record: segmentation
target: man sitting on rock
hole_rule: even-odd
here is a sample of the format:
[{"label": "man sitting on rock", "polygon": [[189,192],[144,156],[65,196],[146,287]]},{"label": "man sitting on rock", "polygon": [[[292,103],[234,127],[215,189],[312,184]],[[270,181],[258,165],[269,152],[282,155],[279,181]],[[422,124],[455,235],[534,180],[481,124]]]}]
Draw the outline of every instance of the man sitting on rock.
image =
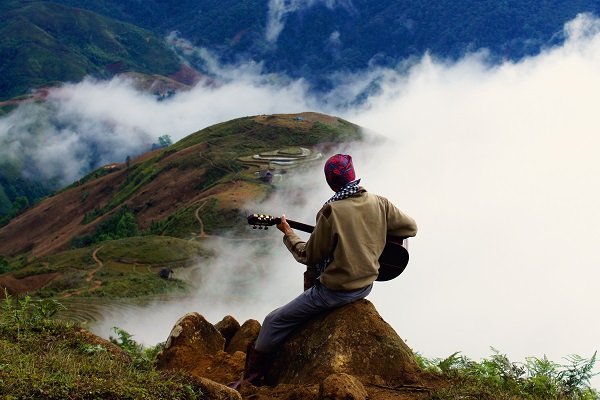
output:
[{"label": "man sitting on rock", "polygon": [[311,318],[325,311],[339,307],[364,298],[369,294],[378,275],[379,264],[378,259],[384,249],[387,235],[405,238],[415,236],[417,228],[414,220],[399,210],[386,198],[367,192],[355,177],[351,155],[336,154],[328,159],[324,168],[326,180],[335,195],[329,199],[317,214],[315,228],[307,241],[302,241],[291,228],[283,215],[277,228],[284,233],[283,241],[297,261],[309,266],[305,278],[305,291],[289,303],[271,312],[264,320],[256,342],[248,347],[244,378],[231,386],[237,389],[244,380],[260,386],[269,366],[273,352],[296,327]]}]

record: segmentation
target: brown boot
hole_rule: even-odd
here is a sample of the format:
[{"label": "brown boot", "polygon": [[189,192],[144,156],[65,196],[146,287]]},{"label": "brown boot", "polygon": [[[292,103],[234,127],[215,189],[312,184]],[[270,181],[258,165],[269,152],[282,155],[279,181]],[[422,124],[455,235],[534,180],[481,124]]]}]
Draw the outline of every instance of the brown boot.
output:
[{"label": "brown boot", "polygon": [[237,381],[229,383],[228,386],[236,390],[238,390],[245,381],[256,386],[261,386],[264,382],[264,378],[271,361],[271,353],[261,351],[254,349],[254,343],[249,343],[247,347],[245,367],[243,377]]}]

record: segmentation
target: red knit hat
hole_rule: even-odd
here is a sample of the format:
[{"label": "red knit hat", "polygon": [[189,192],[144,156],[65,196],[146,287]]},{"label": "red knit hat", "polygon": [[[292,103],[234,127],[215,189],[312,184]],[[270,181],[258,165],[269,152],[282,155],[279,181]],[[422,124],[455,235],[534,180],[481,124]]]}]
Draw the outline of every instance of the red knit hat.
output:
[{"label": "red knit hat", "polygon": [[324,168],[325,177],[331,189],[337,192],[348,183],[355,180],[355,173],[351,155],[337,154],[330,157],[326,162]]}]

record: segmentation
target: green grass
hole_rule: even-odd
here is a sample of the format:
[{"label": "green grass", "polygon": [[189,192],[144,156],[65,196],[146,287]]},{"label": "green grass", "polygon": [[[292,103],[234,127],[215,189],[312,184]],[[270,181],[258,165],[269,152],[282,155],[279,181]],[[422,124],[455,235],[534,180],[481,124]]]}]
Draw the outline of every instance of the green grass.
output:
[{"label": "green grass", "polygon": [[29,276],[52,272],[61,272],[68,268],[85,269],[86,267],[94,264],[90,249],[76,249],[66,251],[53,255],[39,259],[33,260],[20,267],[15,265],[13,265],[15,279],[16,278],[24,278]]},{"label": "green grass", "polygon": [[98,256],[102,259],[128,259],[132,262],[154,265],[186,264],[190,259],[207,255],[206,250],[198,243],[167,236],[141,236],[106,242],[98,253]]},{"label": "green grass", "polygon": [[234,231],[240,228],[247,229],[247,222],[246,215],[242,214],[239,209],[225,209],[220,206],[218,200],[212,198],[201,211],[201,217],[203,221],[206,232],[216,234]]},{"label": "green grass", "polygon": [[[191,233],[200,233],[200,225],[196,218],[195,213],[199,205],[194,203],[193,205],[186,207],[182,207],[168,217],[162,224],[161,234],[163,235],[181,238],[188,238]],[[207,207],[205,206],[203,210]]]},{"label": "green grass", "polygon": [[457,352],[444,359],[427,359],[416,353],[417,362],[421,369],[436,375],[452,378],[452,384],[432,394],[431,400],[477,399],[504,400],[520,399],[541,400],[600,400],[600,394],[590,386],[590,380],[594,375],[593,371],[596,361],[596,352],[588,359],[575,355],[566,358],[567,364],[560,364],[550,361],[546,357],[540,358],[531,357],[520,363],[512,362],[504,355],[493,349],[493,355],[478,362],[471,360]]},{"label": "green grass", "polygon": [[[57,320],[52,318],[65,307],[55,300],[34,300],[29,297],[15,299],[6,295],[0,304],[0,399],[23,399],[202,399],[203,395],[194,380],[183,373],[158,371],[154,368],[156,357],[162,346],[144,347],[134,341],[132,334],[115,327],[116,337],[111,337],[111,343],[92,339],[83,333],[77,324]],[[495,400],[598,400],[598,392],[588,386],[596,360],[596,353],[589,360],[578,356],[568,356],[566,365],[555,363],[545,358],[529,358],[523,363],[513,363],[504,355],[494,350],[493,356],[476,362],[456,353],[445,359],[427,359],[417,354],[417,362],[423,370],[448,381],[448,385],[430,393],[428,400],[455,400],[464,399]],[[114,350],[116,344],[121,350]]]},{"label": "green grass", "polygon": [[136,275],[128,274],[129,275],[121,274],[113,270],[106,270],[96,275],[104,283],[98,289],[92,292],[87,292],[82,295],[84,297],[102,297],[114,299],[117,298],[131,298],[153,296],[163,294],[184,293],[189,290],[189,284],[177,279],[163,279],[158,276],[158,273],[141,273]]},{"label": "green grass", "polygon": [[[221,207],[219,200],[211,197],[202,207],[200,211],[200,216],[204,225],[204,230],[206,234],[217,234],[234,229],[241,226],[245,228],[246,218],[238,209],[226,209]],[[185,238],[189,237],[190,232],[199,233],[200,227],[196,217],[196,211],[200,204],[194,204],[191,206],[179,209],[176,213],[172,214],[163,224],[162,234],[170,236]]]},{"label": "green grass", "polygon": [[111,341],[122,348],[121,356],[112,349],[110,343],[93,341],[81,333],[77,325],[54,320],[52,316],[62,307],[56,301],[32,301],[29,297],[19,300],[6,297],[2,303],[0,313],[0,398],[8,400],[27,399],[44,399],[48,400],[69,399],[73,400],[94,399],[202,399],[203,395],[198,385],[191,377],[179,372],[156,371],[153,366],[158,347],[146,349],[136,343],[127,332],[117,329],[117,338]]},{"label": "green grass", "polygon": [[128,176],[116,194],[105,208],[106,210],[110,210],[120,205],[140,188],[154,179],[160,171],[158,169],[155,162],[156,157],[152,159],[128,169]]},{"label": "green grass", "polygon": [[[174,269],[189,267],[196,260],[210,256],[211,252],[203,247],[201,243],[167,236],[139,236],[115,240],[110,240],[94,246],[62,252],[57,254],[30,261],[22,266],[17,266],[14,260],[11,268],[15,278],[24,278],[41,274],[58,272],[59,276],[35,293],[35,298],[60,298],[66,295],[79,297],[112,298],[137,298],[164,294],[183,293],[189,290],[189,284],[177,279],[163,279],[159,277],[160,269],[166,267]],[[98,249],[96,255],[103,264],[101,269],[91,255]],[[100,280],[101,284],[97,286],[96,282]]]},{"label": "green grass", "polygon": [[209,127],[186,137],[173,145],[174,149],[183,149],[193,145],[205,142],[209,144],[212,158],[217,161],[221,156],[226,159],[232,160],[238,157],[278,148],[294,146],[310,146],[328,142],[345,142],[359,140],[361,136],[360,127],[340,119],[336,119],[336,126],[332,126],[319,122],[315,122],[310,129],[306,130],[277,125],[272,125],[260,123],[254,120],[254,117],[244,117]]}]

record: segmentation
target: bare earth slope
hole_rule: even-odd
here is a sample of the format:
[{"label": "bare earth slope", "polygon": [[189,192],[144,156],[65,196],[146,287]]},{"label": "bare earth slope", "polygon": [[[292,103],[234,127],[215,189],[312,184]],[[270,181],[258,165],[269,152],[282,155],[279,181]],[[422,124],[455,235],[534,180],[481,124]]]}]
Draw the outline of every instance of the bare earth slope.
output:
[{"label": "bare earth slope", "polygon": [[[332,144],[361,139],[360,128],[340,118],[314,113],[266,115],[241,118],[211,126],[188,136],[173,145],[146,153],[132,160],[103,166],[63,190],[33,206],[0,229],[0,256],[9,263],[8,273],[0,274],[0,289],[15,295],[35,293],[43,297],[81,297],[100,299],[147,296],[183,291],[187,283],[178,279],[161,279],[158,274],[163,268],[176,269],[191,265],[196,258],[208,256],[210,249],[203,248],[202,239],[235,229],[242,235],[247,231],[245,203],[265,198],[278,185],[265,177],[277,176],[278,182],[295,169],[319,160],[323,149]],[[123,236],[116,233],[124,217],[136,228]],[[100,274],[89,275],[97,266],[96,256],[103,260],[105,267]]]}]

